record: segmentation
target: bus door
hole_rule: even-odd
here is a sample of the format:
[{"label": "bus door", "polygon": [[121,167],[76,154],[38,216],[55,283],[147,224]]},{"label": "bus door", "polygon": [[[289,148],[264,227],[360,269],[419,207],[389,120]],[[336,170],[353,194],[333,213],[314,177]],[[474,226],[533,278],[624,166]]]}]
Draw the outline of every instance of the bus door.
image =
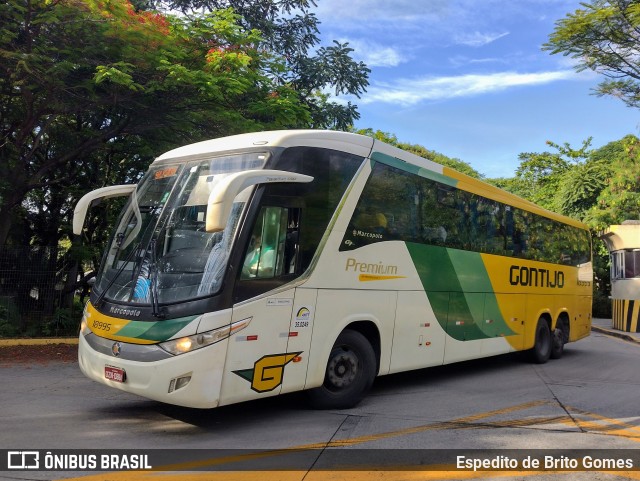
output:
[{"label": "bus door", "polygon": [[294,277],[297,245],[296,238],[300,209],[281,206],[263,205],[259,211],[241,260],[240,273],[234,291],[233,322],[250,318],[249,326],[231,338],[228,347],[221,396],[221,404],[280,394],[286,371],[299,353],[290,353],[287,348],[294,303],[295,288],[277,290]]},{"label": "bus door", "polygon": [[289,329],[287,351],[288,355],[295,355],[291,363],[286,370],[286,375],[283,380],[282,392],[290,392],[301,390],[305,387],[309,359],[311,347],[311,342],[315,315],[318,289],[309,288],[296,288],[293,310]]}]

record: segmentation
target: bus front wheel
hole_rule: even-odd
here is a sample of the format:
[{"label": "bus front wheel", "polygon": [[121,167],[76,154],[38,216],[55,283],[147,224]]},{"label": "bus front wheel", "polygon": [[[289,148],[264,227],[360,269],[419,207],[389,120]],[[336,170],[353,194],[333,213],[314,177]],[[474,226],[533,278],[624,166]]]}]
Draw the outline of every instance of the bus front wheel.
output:
[{"label": "bus front wheel", "polygon": [[553,342],[548,322],[544,318],[540,318],[538,321],[535,332],[535,343],[530,353],[533,362],[540,364],[546,363],[550,357],[553,345]]},{"label": "bus front wheel", "polygon": [[376,373],[376,359],[374,351],[371,345],[364,335],[356,331],[347,329],[339,335],[331,351],[326,368],[323,386],[307,391],[310,402],[313,407],[319,409],[344,409],[352,407],[360,402],[373,383]]}]

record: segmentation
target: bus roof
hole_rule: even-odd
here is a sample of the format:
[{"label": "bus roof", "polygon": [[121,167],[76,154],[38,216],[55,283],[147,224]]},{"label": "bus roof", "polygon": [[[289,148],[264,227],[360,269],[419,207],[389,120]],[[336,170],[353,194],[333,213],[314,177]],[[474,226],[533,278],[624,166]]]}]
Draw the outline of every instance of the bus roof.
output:
[{"label": "bus roof", "polygon": [[353,153],[365,157],[370,154],[374,139],[364,136],[347,132],[320,130],[282,130],[280,131],[270,131],[242,134],[208,140],[180,147],[165,153],[157,158],[156,162],[177,158],[197,156],[219,151],[232,151],[261,146],[278,147],[304,146],[329,148]]},{"label": "bus roof", "polygon": [[161,155],[153,162],[159,162],[175,159],[187,159],[201,156],[214,152],[227,152],[238,151],[251,147],[284,147],[301,146],[320,147],[343,151],[367,157],[376,152],[393,157],[412,166],[431,171],[454,180],[456,187],[487,198],[535,213],[583,229],[589,229],[586,225],[576,220],[547,210],[525,199],[489,184],[414,154],[366,136],[346,132],[322,130],[281,130],[241,134],[208,140],[176,148]]}]

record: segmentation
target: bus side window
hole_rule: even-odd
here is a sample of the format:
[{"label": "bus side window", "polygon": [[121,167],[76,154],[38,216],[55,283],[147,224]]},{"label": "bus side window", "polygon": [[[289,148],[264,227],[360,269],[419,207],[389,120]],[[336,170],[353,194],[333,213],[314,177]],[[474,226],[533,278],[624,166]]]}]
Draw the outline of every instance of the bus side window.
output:
[{"label": "bus side window", "polygon": [[295,272],[298,249],[298,229],[299,209],[265,206],[261,210],[252,233],[251,239],[244,257],[241,276],[241,280],[254,279],[270,279]]}]

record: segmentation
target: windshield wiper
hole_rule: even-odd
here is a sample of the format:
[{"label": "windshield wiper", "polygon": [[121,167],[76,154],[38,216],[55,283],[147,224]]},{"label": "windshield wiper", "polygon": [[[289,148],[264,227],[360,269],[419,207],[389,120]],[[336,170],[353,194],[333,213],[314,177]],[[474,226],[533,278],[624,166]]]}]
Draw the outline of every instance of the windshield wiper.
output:
[{"label": "windshield wiper", "polygon": [[150,258],[149,273],[150,287],[149,291],[152,308],[152,315],[158,318],[164,316],[159,312],[158,291],[157,284],[158,286],[157,263],[156,241],[155,237],[150,240]]},{"label": "windshield wiper", "polygon": [[95,307],[98,308],[103,300],[106,294],[114,284],[119,277],[122,273],[134,254],[139,248],[141,243],[139,241],[135,246],[129,253],[123,261],[121,266],[106,286],[99,295],[95,303]]}]

